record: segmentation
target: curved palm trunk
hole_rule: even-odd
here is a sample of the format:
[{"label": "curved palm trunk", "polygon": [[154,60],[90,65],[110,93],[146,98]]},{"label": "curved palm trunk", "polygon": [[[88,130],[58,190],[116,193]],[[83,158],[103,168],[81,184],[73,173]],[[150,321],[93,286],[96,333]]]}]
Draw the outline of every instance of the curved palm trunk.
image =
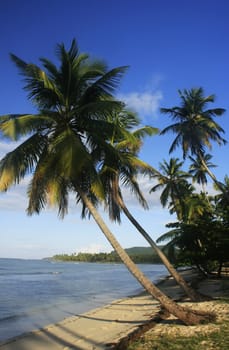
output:
[{"label": "curved palm trunk", "polygon": [[199,152],[198,156],[200,159],[202,164],[206,171],[213,181],[222,192],[223,194],[224,192],[226,196],[229,201],[229,194],[227,193],[226,192],[224,187],[222,183],[218,181],[215,175],[211,172],[206,163],[204,159],[200,153]]},{"label": "curved palm trunk", "polygon": [[196,313],[186,308],[184,308],[179,305],[160,291],[138,268],[133,262],[125,251],[120,245],[103,220],[86,194],[79,189],[77,189],[85,205],[88,209],[105,236],[119,256],[128,269],[144,288],[148,293],[152,295],[155,299],[159,301],[162,306],[170,313],[174,315],[179,319],[183,321],[187,325],[192,325],[200,323],[212,319],[213,315],[211,315],[204,313]]},{"label": "curved palm trunk", "polygon": [[194,290],[194,289],[190,287],[182,277],[176,270],[169,261],[165,255],[158,247],[156,244],[148,234],[142,227],[135,219],[129,211],[125,205],[122,199],[119,196],[119,204],[123,211],[127,217],[137,229],[141,234],[148,242],[158,255],[160,258],[162,262],[170,273],[185,292],[190,298],[191,300],[196,301],[204,299]]}]

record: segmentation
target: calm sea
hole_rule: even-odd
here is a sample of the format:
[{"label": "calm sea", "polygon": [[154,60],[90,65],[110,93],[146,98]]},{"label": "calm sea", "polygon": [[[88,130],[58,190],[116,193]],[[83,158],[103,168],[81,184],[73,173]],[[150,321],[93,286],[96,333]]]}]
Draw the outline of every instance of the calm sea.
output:
[{"label": "calm sea", "polygon": [[[41,260],[0,259],[0,342],[20,334],[43,327],[51,323],[55,323],[67,317],[87,311],[104,305],[115,299],[119,299],[142,291],[142,288],[125,267],[124,265],[120,264],[74,263],[52,262]],[[167,272],[163,265],[145,265],[138,265],[142,270],[151,280],[156,281],[167,274]]]}]

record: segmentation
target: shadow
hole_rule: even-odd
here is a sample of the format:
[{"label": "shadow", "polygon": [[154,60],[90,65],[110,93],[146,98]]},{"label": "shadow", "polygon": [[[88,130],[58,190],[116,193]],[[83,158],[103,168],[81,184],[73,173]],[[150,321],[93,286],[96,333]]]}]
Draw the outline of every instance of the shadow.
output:
[{"label": "shadow", "polygon": [[[0,349],[13,350],[25,350],[42,349],[46,350],[50,349],[55,350],[68,348],[66,349],[70,350],[85,350],[85,343],[83,348],[76,342],[84,341],[92,350],[97,348],[99,346],[103,346],[103,344],[92,339],[77,332],[72,330],[60,323],[60,324],[49,325],[50,327],[40,329],[31,332],[11,339],[1,344],[0,345]],[[71,337],[74,340],[66,340]],[[59,333],[60,335],[55,334]]]},{"label": "shadow", "polygon": [[84,315],[75,315],[78,317],[82,319],[86,319],[91,320],[103,322],[114,323],[118,323],[138,325],[140,323],[144,323],[148,321],[146,320],[139,320],[135,321],[127,320],[111,319],[102,318],[90,316]]},{"label": "shadow", "polygon": [[[65,347],[69,347],[69,350],[83,350],[86,348],[81,347],[75,343],[82,340],[90,344],[92,350],[93,348],[97,346],[101,344],[101,343],[95,341],[81,334],[79,334],[75,331],[73,331],[61,324],[56,324],[54,328],[58,328],[63,332],[69,335],[74,338],[74,342],[63,340],[63,338],[52,333],[51,330],[47,329],[43,329],[40,331],[44,334],[53,341],[54,341],[58,344]],[[33,349],[28,349],[31,350]]]},{"label": "shadow", "polygon": [[[113,344],[109,342],[109,328],[106,329],[106,324],[117,323],[115,324],[130,325],[130,329],[133,326],[138,326],[146,323],[150,320],[140,318],[136,320],[120,319],[116,319],[113,317],[101,317],[97,317],[92,315],[80,314],[76,314],[72,318],[68,318],[64,321],[31,332],[14,338],[0,345],[0,350],[18,350],[47,349],[56,350],[64,348],[71,350],[84,350],[86,345],[89,349],[108,348]],[[81,324],[79,329],[77,324],[77,320],[88,320],[92,321],[88,329],[85,321],[85,327]],[[102,335],[98,341],[95,336],[97,330],[102,330],[104,326],[104,340]],[[114,332],[114,338],[118,338],[119,329],[115,335],[116,329]],[[125,311],[121,307],[117,309]],[[82,348],[80,342],[83,342]],[[127,318],[127,314],[123,316]],[[105,342],[107,337],[107,343]]]}]

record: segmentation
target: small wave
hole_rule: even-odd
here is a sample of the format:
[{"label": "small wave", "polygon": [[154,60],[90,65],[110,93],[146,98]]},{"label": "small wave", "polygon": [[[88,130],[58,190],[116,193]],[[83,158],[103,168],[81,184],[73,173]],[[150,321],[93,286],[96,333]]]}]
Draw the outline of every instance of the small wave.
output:
[{"label": "small wave", "polygon": [[63,272],[56,271],[40,272],[26,272],[28,273],[22,272],[11,272],[10,274],[8,270],[6,274],[6,272],[4,273],[0,272],[0,276],[7,276],[5,275],[10,276],[32,276],[47,275],[60,274]]},{"label": "small wave", "polygon": [[0,316],[0,323],[3,322],[12,321],[25,317],[27,317],[27,314],[25,313],[20,313],[22,314],[18,314],[6,316],[1,318]]}]

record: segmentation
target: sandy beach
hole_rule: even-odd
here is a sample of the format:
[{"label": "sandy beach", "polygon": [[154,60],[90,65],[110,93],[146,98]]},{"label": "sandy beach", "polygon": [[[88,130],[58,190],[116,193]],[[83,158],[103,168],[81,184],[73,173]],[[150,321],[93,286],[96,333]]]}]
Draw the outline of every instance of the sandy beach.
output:
[{"label": "sandy beach", "polygon": [[[145,326],[148,327],[153,321],[154,323],[160,309],[159,303],[146,293],[142,294],[115,301],[110,304],[86,313],[67,318],[57,324],[53,324],[41,329],[13,338],[6,342],[0,343],[0,350],[56,350],[60,349],[65,350],[88,350],[111,349],[123,339],[134,333],[140,328]],[[179,288],[171,277],[166,277],[160,284],[160,288],[168,295],[176,300],[180,300],[184,295],[181,289]],[[219,287],[219,280],[215,279],[198,281],[198,287],[199,291],[214,297],[220,296],[222,291]],[[188,281],[198,280],[198,274],[192,270],[187,270],[182,272],[184,278]],[[198,303],[200,308],[203,303]],[[204,309],[207,305],[203,305]]]}]

